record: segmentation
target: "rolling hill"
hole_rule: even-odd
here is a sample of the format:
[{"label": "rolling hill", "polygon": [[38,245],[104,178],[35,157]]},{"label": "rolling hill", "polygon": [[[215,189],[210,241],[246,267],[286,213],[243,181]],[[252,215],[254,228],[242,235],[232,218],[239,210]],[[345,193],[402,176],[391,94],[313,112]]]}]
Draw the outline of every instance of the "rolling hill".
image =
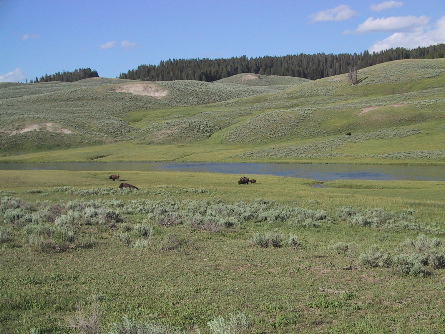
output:
[{"label": "rolling hill", "polygon": [[165,160],[188,161],[262,161],[388,163],[445,163],[445,59],[427,60],[404,60],[385,63],[362,69],[358,73],[358,84],[350,86],[347,74],[312,81],[301,78],[242,74],[211,83],[198,81],[141,82],[119,79],[91,78],[72,83],[57,82],[26,84],[0,83],[0,114],[2,118],[0,129],[0,161],[160,161]]}]

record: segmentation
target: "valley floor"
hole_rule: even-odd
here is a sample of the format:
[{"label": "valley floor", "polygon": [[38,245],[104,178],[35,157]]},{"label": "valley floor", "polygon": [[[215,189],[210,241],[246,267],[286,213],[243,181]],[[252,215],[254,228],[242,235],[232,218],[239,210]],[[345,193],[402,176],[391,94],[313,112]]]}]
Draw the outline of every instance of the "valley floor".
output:
[{"label": "valley floor", "polygon": [[445,181],[326,181],[323,188],[314,187],[318,182],[310,180],[262,175],[247,175],[258,179],[256,184],[238,185],[235,175],[211,173],[112,171],[120,175],[120,181],[137,185],[139,190],[122,189],[108,177],[111,171],[16,171],[3,171],[0,204],[0,284],[4,292],[0,304],[0,327],[3,332],[36,332],[67,333],[83,324],[100,320],[100,332],[109,333],[118,328],[157,328],[159,332],[217,333],[224,328],[230,332],[269,333],[395,333],[442,333],[445,316],[442,294],[445,271],[445,228],[443,210],[445,202]]}]

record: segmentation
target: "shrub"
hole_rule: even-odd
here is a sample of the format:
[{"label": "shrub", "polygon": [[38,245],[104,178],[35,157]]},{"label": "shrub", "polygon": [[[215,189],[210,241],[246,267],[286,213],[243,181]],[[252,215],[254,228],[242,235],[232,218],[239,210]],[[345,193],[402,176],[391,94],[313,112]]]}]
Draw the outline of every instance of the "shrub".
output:
[{"label": "shrub", "polygon": [[133,231],[133,226],[130,224],[124,223],[126,224],[122,224],[121,227],[122,231],[126,232],[130,232]]},{"label": "shrub", "polygon": [[373,209],[369,209],[362,213],[358,213],[351,218],[350,223],[353,225],[369,226],[376,227],[381,226],[390,221],[391,216],[382,209],[380,208]]},{"label": "shrub", "polygon": [[252,239],[252,241],[253,245],[265,248],[269,247],[269,242],[265,234],[257,233],[255,233]]},{"label": "shrub", "polygon": [[288,240],[287,244],[289,247],[296,248],[297,248],[301,246],[301,244],[297,236],[290,234]]},{"label": "shrub", "polygon": [[138,235],[145,238],[150,239],[152,236],[153,232],[153,228],[151,225],[143,224],[138,224],[134,226],[134,230],[136,233]]},{"label": "shrub", "polygon": [[434,268],[438,269],[441,268],[445,268],[445,248],[442,241],[436,238],[429,238],[422,234],[415,239],[408,239],[402,244],[400,248],[411,252],[412,256],[414,256],[422,265],[426,266],[430,265]]},{"label": "shrub", "polygon": [[337,216],[341,219],[344,220],[349,220],[350,218],[351,217],[356,215],[357,214],[357,210],[352,208],[353,207],[345,206],[343,207],[338,208]]},{"label": "shrub", "polygon": [[284,239],[283,235],[282,235],[278,233],[270,233],[269,235],[268,233],[269,244],[273,247],[277,247],[275,248],[282,247],[283,243],[283,239]]},{"label": "shrub", "polygon": [[56,232],[56,226],[55,228],[52,224],[46,223],[43,223],[39,224],[30,224],[24,227],[22,230],[25,234],[26,235],[30,236],[31,235],[45,236],[49,237],[53,236]]},{"label": "shrub", "polygon": [[283,246],[283,241],[285,238],[283,235],[279,233],[270,232],[265,234],[259,233],[255,233],[252,239],[252,241],[253,245],[265,248],[269,247],[273,247],[278,248]]},{"label": "shrub", "polygon": [[118,212],[109,209],[105,207],[101,206],[102,207],[87,207],[84,212],[85,220],[86,223],[92,225],[106,225],[108,224],[113,225],[122,222],[123,220]]},{"label": "shrub", "polygon": [[76,234],[72,228],[70,227],[64,226],[57,228],[56,234],[58,234],[61,241],[70,243],[74,243],[74,242],[76,238]]},{"label": "shrub", "polygon": [[80,213],[76,211],[71,210],[64,214],[63,214],[57,217],[54,221],[55,225],[64,226],[69,226],[80,225],[80,222],[82,218]]},{"label": "shrub", "polygon": [[179,334],[184,333],[174,329],[169,326],[165,325],[150,323],[139,323],[131,319],[124,317],[122,320],[114,324],[113,329],[108,334]]},{"label": "shrub", "polygon": [[141,249],[149,247],[150,244],[150,240],[146,239],[137,239],[132,245],[133,248],[136,248]]},{"label": "shrub", "polygon": [[19,227],[22,227],[32,222],[32,218],[33,218],[29,211],[26,210],[22,208],[9,208],[11,209],[6,209],[6,210],[3,215],[3,219],[5,223],[15,225]]},{"label": "shrub", "polygon": [[366,252],[361,254],[359,258],[360,261],[363,265],[371,267],[383,267],[387,268],[391,266],[392,262],[390,255],[387,253],[382,252],[378,246],[372,246],[371,249]]},{"label": "shrub", "polygon": [[365,226],[379,228],[383,227],[386,228],[396,227],[418,229],[419,225],[416,221],[412,211],[406,211],[399,213],[388,211],[381,208],[372,208],[361,211],[348,207],[340,207],[337,214],[339,218],[346,221],[352,225]]},{"label": "shrub", "polygon": [[445,268],[445,248],[440,240],[436,238],[429,238],[424,235],[420,235],[415,239],[408,239],[403,242],[398,249],[398,253],[391,255],[383,252],[376,246],[372,247],[367,253],[363,253],[360,257],[360,262],[364,265],[372,267],[378,267],[393,268],[395,272],[405,275],[418,276],[424,277],[430,274],[432,269],[436,269]]},{"label": "shrub", "polygon": [[127,232],[119,232],[115,234],[116,238],[124,244],[124,245],[129,246],[131,243],[131,235]]},{"label": "shrub", "polygon": [[94,236],[89,234],[87,235],[83,235],[77,238],[77,246],[83,248],[92,248],[96,246],[97,244],[97,242]]},{"label": "shrub", "polygon": [[168,214],[162,215],[157,216],[157,220],[158,224],[165,226],[178,225],[183,224],[183,216],[177,212],[169,212]]},{"label": "shrub", "polygon": [[30,235],[28,239],[28,243],[33,249],[47,253],[62,252],[66,251],[70,249],[70,245],[68,243],[64,243],[58,242],[52,238],[38,235]]},{"label": "shrub", "polygon": [[102,310],[99,304],[99,297],[93,296],[91,301],[89,305],[82,304],[78,306],[76,313],[73,317],[69,318],[68,322],[70,328],[74,329],[77,333],[82,334],[100,334],[100,325],[102,314]]},{"label": "shrub", "polygon": [[0,211],[4,211],[8,209],[15,209],[22,208],[23,210],[32,211],[33,207],[34,206],[20,199],[7,196],[1,198],[0,203]]},{"label": "shrub", "polygon": [[175,234],[170,233],[167,236],[161,243],[161,250],[168,251],[175,250],[181,247],[185,242],[185,241]]},{"label": "shrub", "polygon": [[219,317],[212,320],[207,323],[211,333],[216,334],[234,334],[247,333],[250,328],[251,328],[251,324],[244,313],[239,312],[239,313],[230,314],[227,318]]},{"label": "shrub", "polygon": [[401,254],[393,257],[393,267],[395,271],[401,274],[405,275],[425,277],[429,274],[425,267],[422,263],[422,259],[414,255]]},{"label": "shrub", "polygon": [[5,243],[11,240],[12,234],[12,230],[9,228],[2,226],[0,226],[0,244],[3,243]]},{"label": "shrub", "polygon": [[338,254],[346,254],[348,251],[350,247],[349,243],[339,242],[335,244],[330,247]]}]

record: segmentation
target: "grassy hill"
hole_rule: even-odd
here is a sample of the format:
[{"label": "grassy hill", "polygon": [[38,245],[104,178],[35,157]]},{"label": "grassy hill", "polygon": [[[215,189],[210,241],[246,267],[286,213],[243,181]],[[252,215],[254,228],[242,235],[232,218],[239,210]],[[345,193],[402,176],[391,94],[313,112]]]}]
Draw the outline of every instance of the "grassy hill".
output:
[{"label": "grassy hill", "polygon": [[[443,333],[445,301],[442,294],[445,280],[445,181],[386,181],[340,180],[326,182],[269,175],[247,175],[259,181],[248,185],[238,185],[234,174],[161,171],[131,171],[3,170],[0,194],[0,333],[129,333],[137,332],[164,333],[425,333]],[[351,87],[345,74],[312,82],[296,78],[267,77],[244,74],[213,83],[188,81],[166,82],[143,82],[98,78],[72,83],[0,84],[0,143],[1,161],[110,161],[129,160],[363,162],[374,163],[444,163],[444,107],[445,60],[396,61],[360,70],[357,85]],[[121,181],[137,185],[139,189],[118,188]],[[120,174],[119,183],[109,179],[110,173]]]},{"label": "grassy hill", "polygon": [[445,59],[428,60],[404,60],[381,64],[360,70],[357,85],[351,86],[346,74],[313,81],[299,78],[242,74],[212,83],[193,81],[147,82],[100,78],[88,79],[73,83],[0,84],[0,114],[2,118],[0,129],[0,159],[4,161],[123,161],[177,160],[192,161],[291,161],[399,163],[439,163],[445,161],[444,109],[445,105]]}]

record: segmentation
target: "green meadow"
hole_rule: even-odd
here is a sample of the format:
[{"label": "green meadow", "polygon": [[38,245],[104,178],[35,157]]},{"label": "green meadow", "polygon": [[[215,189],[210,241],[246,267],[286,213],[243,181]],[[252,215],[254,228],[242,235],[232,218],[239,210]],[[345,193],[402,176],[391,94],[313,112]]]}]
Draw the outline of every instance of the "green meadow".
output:
[{"label": "green meadow", "polygon": [[106,172],[29,171],[3,171],[1,201],[2,223],[0,232],[2,272],[1,324],[3,332],[32,333],[63,333],[74,332],[89,333],[82,324],[97,325],[102,333],[131,333],[131,327],[149,333],[288,333],[292,332],[353,333],[422,333],[427,327],[431,333],[441,333],[445,320],[443,294],[445,255],[443,209],[445,202],[444,182],[410,181],[332,181],[315,188],[316,181],[272,176],[256,175],[257,183],[239,186],[234,175],[178,172],[120,172],[121,178],[138,186],[139,190],[118,189],[119,182],[110,181]]},{"label": "green meadow", "polygon": [[[181,172],[25,170],[3,170],[0,191],[0,333],[112,333],[425,333],[442,333],[445,323],[443,291],[445,278],[445,181],[320,181],[264,175],[246,175],[258,182],[238,185],[239,175]],[[350,86],[346,74],[314,81],[287,77],[240,75],[213,83],[179,81],[154,83],[105,78],[87,79],[74,83],[0,84],[0,162],[137,161],[299,162],[441,165],[445,163],[445,63],[444,59],[396,61],[358,70],[359,84]],[[119,189],[121,181],[136,185],[139,189]],[[111,173],[121,175],[116,182],[108,178]]]}]

